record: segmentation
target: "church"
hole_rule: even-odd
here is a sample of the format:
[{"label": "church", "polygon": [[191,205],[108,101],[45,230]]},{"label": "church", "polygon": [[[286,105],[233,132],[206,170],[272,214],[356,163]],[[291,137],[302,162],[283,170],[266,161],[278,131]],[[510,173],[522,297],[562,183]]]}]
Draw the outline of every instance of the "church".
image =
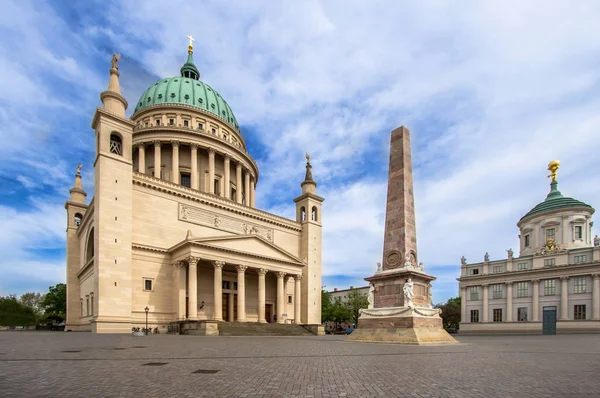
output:
[{"label": "church", "polygon": [[96,109],[92,122],[95,138],[94,177],[94,196],[87,204],[79,165],[66,207],[67,219],[67,317],[65,330],[105,333],[131,333],[133,327],[157,328],[162,332],[173,325],[208,330],[223,322],[291,323],[302,325],[321,325],[322,211],[323,198],[317,195],[308,153],[306,168],[298,171],[301,189],[295,199],[296,219],[292,220],[256,208],[256,192],[259,180],[259,168],[250,154],[234,113],[223,97],[201,79],[193,57],[193,40],[190,35],[187,58],[178,76],[161,79],[148,88],[137,101],[132,116],[125,117],[128,102],[120,93],[118,55],[113,56],[107,90],[100,94],[102,106]]},{"label": "church", "polygon": [[551,179],[550,190],[545,200],[535,206],[518,221],[520,249],[519,255],[515,256],[512,249],[507,249],[507,259],[491,260],[486,252],[483,262],[469,263],[463,255],[459,281],[461,304],[460,333],[509,333],[548,334],[582,332],[600,332],[600,240],[597,236],[592,238],[592,216],[595,211],[590,205],[562,194],[558,189],[557,172],[560,165],[558,161],[551,161],[548,167]]}]

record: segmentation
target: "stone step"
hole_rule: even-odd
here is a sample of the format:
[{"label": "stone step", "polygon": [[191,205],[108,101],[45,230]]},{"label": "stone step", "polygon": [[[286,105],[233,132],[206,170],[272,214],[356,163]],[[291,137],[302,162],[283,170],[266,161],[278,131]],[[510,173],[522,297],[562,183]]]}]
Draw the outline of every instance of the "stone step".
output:
[{"label": "stone step", "polygon": [[313,334],[302,327],[302,326],[293,324],[261,323],[251,322],[253,323],[219,322],[219,335],[224,336],[313,336]]}]

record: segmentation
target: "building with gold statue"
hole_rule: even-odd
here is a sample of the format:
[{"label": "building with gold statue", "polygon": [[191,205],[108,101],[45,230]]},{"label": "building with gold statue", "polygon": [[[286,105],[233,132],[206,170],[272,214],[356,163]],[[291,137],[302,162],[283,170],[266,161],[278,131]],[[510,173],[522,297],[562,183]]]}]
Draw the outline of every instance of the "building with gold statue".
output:
[{"label": "building with gold statue", "polygon": [[545,200],[537,205],[521,218],[517,224],[519,230],[520,252],[518,257],[514,256],[512,249],[507,250],[507,259],[491,260],[486,252],[483,263],[468,263],[463,256],[459,282],[461,301],[461,314],[460,333],[541,333],[548,334],[574,332],[600,332],[600,238],[591,235],[593,209],[590,205],[565,196],[558,190],[557,173],[559,161],[549,163],[551,189]]},{"label": "building with gold statue", "polygon": [[308,154],[304,181],[295,202],[296,220],[291,220],[257,209],[255,200],[259,177],[258,166],[250,154],[234,113],[222,96],[202,80],[194,61],[191,35],[187,60],[181,68],[180,75],[159,80],[142,93],[130,118],[124,116],[129,103],[120,93],[118,64],[119,56],[113,56],[108,89],[99,95],[103,105],[96,110],[92,123],[95,135],[94,182],[95,196],[87,204],[79,167],[67,203],[67,330],[89,330],[100,333],[129,333],[135,326],[144,327],[147,314],[150,327],[162,329],[175,323],[201,329],[219,322],[270,322],[315,325],[321,323],[321,207],[324,199],[318,196]]}]

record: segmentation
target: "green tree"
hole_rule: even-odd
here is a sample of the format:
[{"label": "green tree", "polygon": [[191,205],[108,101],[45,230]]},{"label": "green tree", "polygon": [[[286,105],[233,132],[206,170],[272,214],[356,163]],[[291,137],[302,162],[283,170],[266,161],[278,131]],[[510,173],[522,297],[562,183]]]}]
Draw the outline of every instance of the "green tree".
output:
[{"label": "green tree", "polygon": [[36,317],[32,308],[27,307],[17,300],[16,295],[12,295],[5,297],[0,297],[0,326],[32,326],[36,324]]},{"label": "green tree", "polygon": [[343,303],[340,297],[338,297],[333,300],[330,299],[331,303],[325,313],[324,321],[334,322],[336,331],[339,328],[341,323],[350,321],[352,317],[352,314],[348,307]]},{"label": "green tree", "polygon": [[322,322],[327,322],[329,317],[330,310],[332,303],[332,301],[331,294],[325,290],[325,286],[322,287],[321,296],[321,300],[322,314],[321,319],[322,317]]},{"label": "green tree", "polygon": [[61,316],[59,317],[65,318],[66,310],[66,285],[61,283],[50,287],[48,292],[41,303],[42,306],[45,310],[45,315],[49,316],[52,315]]},{"label": "green tree", "polygon": [[348,294],[345,304],[349,311],[351,316],[350,320],[354,325],[358,325],[358,319],[360,315],[360,310],[363,309],[368,308],[368,299],[367,295],[363,294],[357,289],[352,289]]},{"label": "green tree", "polygon": [[34,313],[38,319],[42,316],[44,310],[41,304],[45,296],[37,292],[27,292],[29,293],[22,294],[19,300],[22,304],[29,308],[33,309]]},{"label": "green tree", "polygon": [[458,329],[459,327],[461,312],[461,297],[456,297],[454,298],[450,298],[447,302],[443,304],[441,303],[436,305],[435,308],[438,308],[442,310],[441,316],[443,321],[444,328],[454,328]]}]

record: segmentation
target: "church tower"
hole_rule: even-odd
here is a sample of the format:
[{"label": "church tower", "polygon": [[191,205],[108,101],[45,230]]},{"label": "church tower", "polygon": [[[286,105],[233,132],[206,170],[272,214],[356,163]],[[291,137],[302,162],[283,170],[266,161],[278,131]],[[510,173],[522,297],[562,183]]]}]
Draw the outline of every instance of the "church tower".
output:
[{"label": "church tower", "polygon": [[65,330],[78,330],[80,322],[79,321],[81,313],[80,308],[80,286],[77,274],[80,269],[80,265],[81,241],[78,232],[79,227],[88,207],[85,202],[86,194],[82,187],[81,176],[81,164],[77,168],[74,185],[70,191],[70,199],[65,204],[65,208],[67,212],[66,247],[66,269],[67,295],[66,304],[67,308],[66,313],[66,323]]},{"label": "church tower", "polygon": [[321,281],[322,269],[322,204],[324,199],[316,194],[317,183],[312,179],[312,166],[310,162],[310,156],[306,154],[307,162],[305,180],[301,183],[302,194],[293,200],[296,204],[296,214],[297,222],[301,223],[302,229],[300,247],[300,256],[307,265],[303,268],[302,279],[301,306],[301,324],[321,325],[321,293],[322,285]]},{"label": "church tower", "polygon": [[113,55],[108,89],[100,94],[103,107],[97,108],[92,124],[96,136],[95,174],[94,223],[95,227],[94,240],[95,253],[94,265],[98,302],[95,317],[91,327],[94,332],[111,333],[127,332],[131,331],[132,266],[132,139],[134,123],[124,117],[128,105],[126,99],[120,94],[118,65],[119,55]]}]

